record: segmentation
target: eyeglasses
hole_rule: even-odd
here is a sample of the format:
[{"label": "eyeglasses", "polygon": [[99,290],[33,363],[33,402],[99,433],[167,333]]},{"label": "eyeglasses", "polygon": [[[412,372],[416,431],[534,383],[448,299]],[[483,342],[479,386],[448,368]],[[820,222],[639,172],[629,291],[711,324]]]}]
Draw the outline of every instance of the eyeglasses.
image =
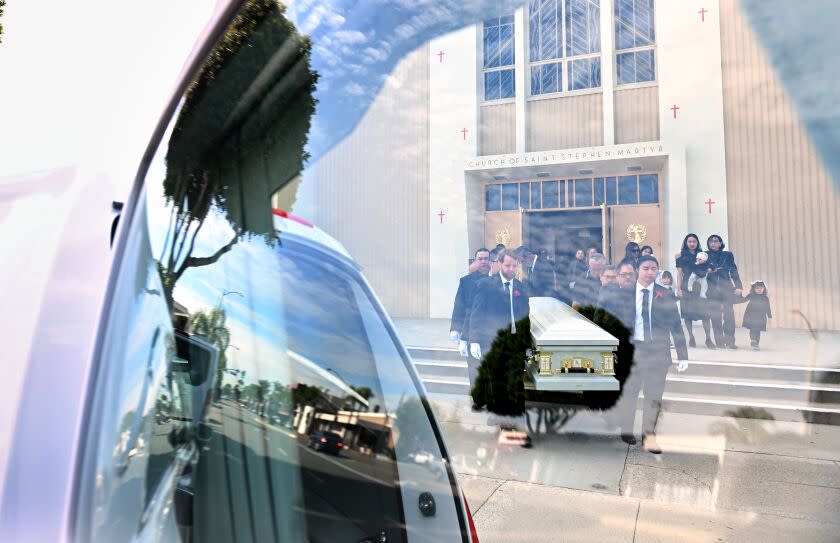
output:
[{"label": "eyeglasses", "polygon": [[638,253],[636,252],[641,252],[641,249],[632,249],[631,252]]}]

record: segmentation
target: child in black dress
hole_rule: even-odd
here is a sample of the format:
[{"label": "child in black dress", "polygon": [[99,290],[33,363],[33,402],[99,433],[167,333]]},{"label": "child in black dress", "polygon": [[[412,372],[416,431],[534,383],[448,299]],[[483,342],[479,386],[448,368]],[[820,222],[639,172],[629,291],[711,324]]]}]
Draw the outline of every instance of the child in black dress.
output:
[{"label": "child in black dress", "polygon": [[748,303],[743,318],[742,326],[750,330],[751,347],[755,350],[759,350],[759,345],[761,332],[766,330],[767,320],[772,319],[772,315],[766,286],[763,281],[756,281],[752,283],[750,291],[746,298]]}]

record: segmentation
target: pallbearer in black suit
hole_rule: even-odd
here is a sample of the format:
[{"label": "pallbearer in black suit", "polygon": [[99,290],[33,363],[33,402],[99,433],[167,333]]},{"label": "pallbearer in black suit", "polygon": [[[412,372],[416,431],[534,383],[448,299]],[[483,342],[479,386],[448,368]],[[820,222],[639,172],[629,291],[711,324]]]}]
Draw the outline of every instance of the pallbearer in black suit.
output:
[{"label": "pallbearer in black suit", "polygon": [[450,332],[450,337],[454,342],[459,344],[459,349],[462,356],[467,356],[468,336],[464,334],[467,327],[467,321],[472,305],[475,289],[479,280],[487,277],[490,270],[490,251],[485,248],[479,248],[475,254],[476,270],[466,275],[461,277],[456,295],[451,319]]},{"label": "pallbearer in black suit", "polygon": [[547,260],[545,251],[541,251],[535,255],[528,269],[528,275],[529,281],[528,288],[530,296],[549,297],[555,296],[556,286],[556,281],[554,268],[552,264]]},{"label": "pallbearer in black suit", "polygon": [[471,355],[468,359],[470,386],[474,386],[482,356],[489,351],[491,343],[501,329],[507,329],[514,333],[530,334],[530,330],[516,330],[515,322],[529,315],[528,295],[521,281],[515,278],[519,261],[515,252],[506,250],[500,254],[500,273],[482,280],[478,283],[468,321],[468,333]]},{"label": "pallbearer in black suit", "polygon": [[638,260],[638,278],[635,288],[626,289],[628,298],[623,305],[625,311],[634,313],[625,315],[624,321],[633,323],[634,364],[630,376],[624,384],[621,405],[622,440],[633,445],[636,441],[633,432],[636,413],[636,405],[640,389],[644,391],[643,417],[642,430],[645,448],[650,452],[660,454],[661,450],[655,440],[655,429],[660,410],[667,374],[672,362],[669,343],[672,337],[679,361],[677,370],[681,372],[688,368],[688,352],[675,299],[667,290],[654,282],[658,272],[658,261],[653,256],[644,256]]}]

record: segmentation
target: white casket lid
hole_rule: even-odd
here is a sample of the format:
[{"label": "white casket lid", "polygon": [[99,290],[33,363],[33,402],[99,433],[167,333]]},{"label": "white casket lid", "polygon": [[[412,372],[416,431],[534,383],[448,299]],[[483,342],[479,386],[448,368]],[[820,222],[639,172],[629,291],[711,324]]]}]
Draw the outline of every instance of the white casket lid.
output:
[{"label": "white casket lid", "polygon": [[611,350],[619,344],[618,339],[605,331],[588,319],[567,305],[554,298],[548,297],[531,297],[529,300],[531,333],[537,347],[558,346],[568,347],[581,346],[602,346]]}]

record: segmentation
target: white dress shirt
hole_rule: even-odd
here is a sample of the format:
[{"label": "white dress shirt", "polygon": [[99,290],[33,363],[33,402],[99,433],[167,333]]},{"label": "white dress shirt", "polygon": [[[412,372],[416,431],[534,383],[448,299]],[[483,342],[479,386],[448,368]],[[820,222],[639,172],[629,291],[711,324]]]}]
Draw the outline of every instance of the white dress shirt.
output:
[{"label": "white dress shirt", "polygon": [[[647,287],[645,287],[637,282],[636,287],[635,312],[635,323],[634,327],[633,340],[640,341],[644,341],[644,323],[642,315],[643,306],[642,308],[643,295],[642,290],[646,288],[649,291],[648,296],[648,307],[644,309],[648,312],[648,317],[652,319],[651,309],[654,292],[654,283]],[[653,335],[652,328],[652,320],[650,320],[651,324],[651,339]]]}]

